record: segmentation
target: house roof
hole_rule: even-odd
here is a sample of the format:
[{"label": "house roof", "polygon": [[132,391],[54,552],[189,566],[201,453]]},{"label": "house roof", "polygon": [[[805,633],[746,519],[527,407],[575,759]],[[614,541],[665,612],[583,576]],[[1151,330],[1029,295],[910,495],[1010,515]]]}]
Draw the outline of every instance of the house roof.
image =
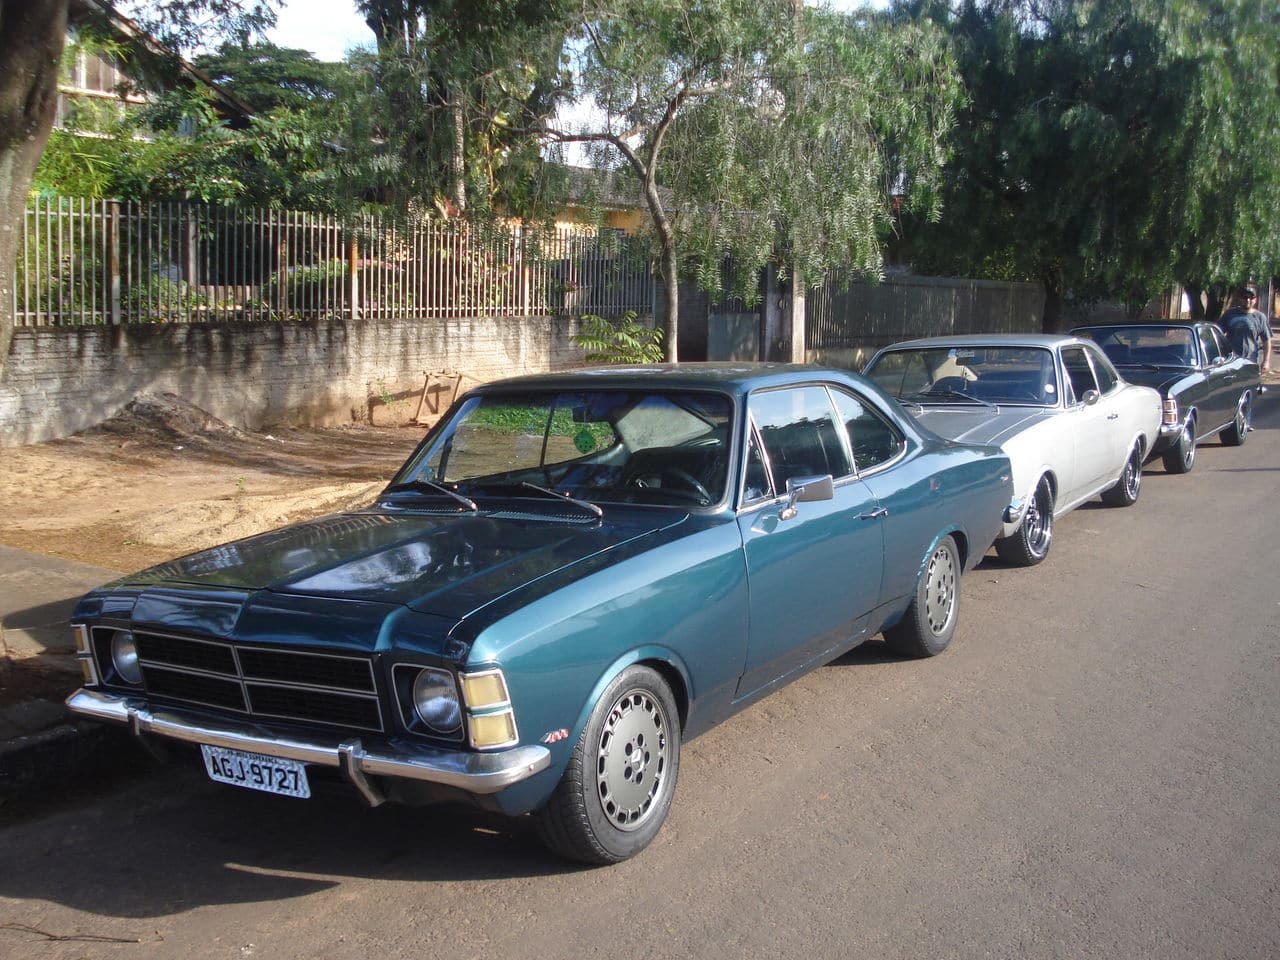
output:
[{"label": "house roof", "polygon": [[235,128],[247,125],[254,115],[254,109],[238,97],[222,88],[206,74],[181,57],[178,53],[150,36],[133,20],[121,14],[108,3],[101,0],[70,0],[68,8],[68,22],[73,25],[91,24],[122,40],[129,52],[129,65],[134,66],[133,56],[137,57],[144,72],[159,73],[208,91],[218,109]]}]

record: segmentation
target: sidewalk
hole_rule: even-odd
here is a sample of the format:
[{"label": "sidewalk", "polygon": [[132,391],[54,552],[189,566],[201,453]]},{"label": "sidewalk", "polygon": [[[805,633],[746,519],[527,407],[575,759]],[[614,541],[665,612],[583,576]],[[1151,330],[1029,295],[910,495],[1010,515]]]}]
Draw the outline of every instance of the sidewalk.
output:
[{"label": "sidewalk", "polygon": [[68,623],[77,599],[90,589],[118,577],[120,572],[0,546],[0,792],[38,782],[55,782],[80,765],[105,742],[99,725],[70,720],[63,706],[63,699],[81,684],[81,672],[74,656],[74,642]]}]

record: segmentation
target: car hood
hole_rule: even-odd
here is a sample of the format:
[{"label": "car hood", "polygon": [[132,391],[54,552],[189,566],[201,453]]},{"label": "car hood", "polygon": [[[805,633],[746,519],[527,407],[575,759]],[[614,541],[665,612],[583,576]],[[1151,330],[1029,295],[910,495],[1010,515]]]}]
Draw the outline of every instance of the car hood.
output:
[{"label": "car hood", "polygon": [[915,419],[934,433],[951,440],[999,446],[1017,434],[1055,415],[1055,409],[1004,406],[994,409],[983,406],[953,404],[923,406],[923,412],[915,414]]},{"label": "car hood", "polygon": [[1175,368],[1162,368],[1154,370],[1150,369],[1125,366],[1121,370],[1123,377],[1127,382],[1156,389],[1163,395],[1167,395],[1170,389],[1181,380],[1196,372],[1190,369],[1181,367]]},{"label": "car hood", "polygon": [[680,522],[687,514],[630,510],[615,518],[586,522],[526,513],[492,513],[436,515],[415,512],[387,511],[339,515],[298,524],[184,557],[118,580],[103,590],[180,591],[189,595],[193,588],[223,595],[268,592],[293,606],[314,601],[361,601],[382,605],[397,605],[456,621],[489,602],[547,576]]}]

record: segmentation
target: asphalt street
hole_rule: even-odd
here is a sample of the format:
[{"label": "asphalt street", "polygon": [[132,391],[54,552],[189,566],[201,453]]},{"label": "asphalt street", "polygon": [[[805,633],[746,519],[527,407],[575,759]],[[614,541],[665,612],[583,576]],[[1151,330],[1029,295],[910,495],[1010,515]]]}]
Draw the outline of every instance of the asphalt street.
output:
[{"label": "asphalt street", "polygon": [[456,811],[362,807],[343,791],[299,802],[213,785],[191,759],[154,774],[85,789],[0,829],[0,955],[10,958],[416,958],[740,957],[945,958],[1269,958],[1280,956],[1280,460],[1280,394],[1259,405],[1256,430],[1242,450],[1204,444],[1193,474],[1177,478],[1150,464],[1137,505],[1124,510],[1090,504],[1059,521],[1050,559],[1037,568],[1009,569],[990,559],[964,579],[960,629],[950,651],[930,661],[892,661],[870,645],[820,669],[686,746],[672,818],[649,851],[617,867],[580,871],[545,855],[526,826]]}]

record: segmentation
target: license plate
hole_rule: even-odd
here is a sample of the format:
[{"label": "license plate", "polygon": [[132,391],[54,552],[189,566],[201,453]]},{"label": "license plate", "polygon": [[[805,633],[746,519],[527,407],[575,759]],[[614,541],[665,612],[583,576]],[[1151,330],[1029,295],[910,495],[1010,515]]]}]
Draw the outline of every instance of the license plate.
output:
[{"label": "license plate", "polygon": [[293,760],[250,753],[232,749],[200,745],[208,775],[215,781],[275,794],[299,798],[309,798],[311,794],[304,764]]}]

